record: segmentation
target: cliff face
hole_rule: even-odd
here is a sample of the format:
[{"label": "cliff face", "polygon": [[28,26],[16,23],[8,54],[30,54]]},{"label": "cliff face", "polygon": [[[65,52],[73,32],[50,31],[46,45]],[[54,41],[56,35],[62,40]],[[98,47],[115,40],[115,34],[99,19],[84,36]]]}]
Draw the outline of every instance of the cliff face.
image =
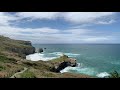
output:
[{"label": "cliff face", "polygon": [[0,47],[1,45],[0,50],[4,51],[5,50],[9,52],[12,52],[17,53],[21,56],[25,58],[26,55],[35,53],[35,48],[32,46],[30,41],[14,40],[6,37],[0,36]]},{"label": "cliff face", "polygon": [[[7,46],[9,47],[6,47],[7,50],[18,53],[28,55],[28,54],[32,54],[35,53],[35,48],[31,46],[33,45],[30,45],[29,41],[28,44],[26,40],[26,43],[21,44],[20,46],[14,45],[12,46],[14,47]],[[27,45],[26,46],[26,44],[27,44]]]},{"label": "cliff face", "polygon": [[17,53],[27,55],[35,53],[35,48],[31,46],[25,47],[21,47],[15,46],[17,47],[6,47],[7,50]]}]

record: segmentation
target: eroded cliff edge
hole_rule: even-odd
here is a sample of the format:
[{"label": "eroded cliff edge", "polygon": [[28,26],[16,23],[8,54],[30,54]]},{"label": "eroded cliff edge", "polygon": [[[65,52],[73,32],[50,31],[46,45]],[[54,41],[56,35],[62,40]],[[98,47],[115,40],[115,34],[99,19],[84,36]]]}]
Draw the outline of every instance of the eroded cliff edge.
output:
[{"label": "eroded cliff edge", "polygon": [[32,45],[30,41],[15,40],[13,39],[7,38],[9,37],[0,36],[0,50],[5,53],[6,52],[18,53],[19,55],[20,56],[24,58],[26,57],[24,56],[35,53],[35,49]]}]

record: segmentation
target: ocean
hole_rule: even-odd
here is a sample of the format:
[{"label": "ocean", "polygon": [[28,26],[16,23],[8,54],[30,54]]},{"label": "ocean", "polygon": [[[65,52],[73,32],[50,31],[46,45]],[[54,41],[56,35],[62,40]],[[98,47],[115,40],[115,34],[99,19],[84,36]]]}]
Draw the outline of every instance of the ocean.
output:
[{"label": "ocean", "polygon": [[60,56],[63,54],[68,55],[69,57],[77,59],[78,66],[76,67],[68,67],[62,70],[61,69],[61,73],[65,72],[80,73],[95,76],[100,77],[104,77],[109,75],[109,73],[115,70],[119,72],[120,72],[120,44],[33,44],[34,47],[39,48],[46,48],[43,53],[40,54],[36,53],[30,56],[30,55],[25,57],[28,59],[30,59],[35,61],[40,60],[45,60],[43,61],[51,60]]}]

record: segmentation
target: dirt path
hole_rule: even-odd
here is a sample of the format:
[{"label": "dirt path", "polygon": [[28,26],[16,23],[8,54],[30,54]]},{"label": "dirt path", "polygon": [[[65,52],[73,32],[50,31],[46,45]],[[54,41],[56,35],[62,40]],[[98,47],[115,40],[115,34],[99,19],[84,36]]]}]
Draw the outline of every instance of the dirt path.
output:
[{"label": "dirt path", "polygon": [[27,70],[29,69],[25,67],[24,66],[24,70],[21,71],[16,73],[12,76],[9,78],[15,78],[17,75],[22,73],[26,71]]}]

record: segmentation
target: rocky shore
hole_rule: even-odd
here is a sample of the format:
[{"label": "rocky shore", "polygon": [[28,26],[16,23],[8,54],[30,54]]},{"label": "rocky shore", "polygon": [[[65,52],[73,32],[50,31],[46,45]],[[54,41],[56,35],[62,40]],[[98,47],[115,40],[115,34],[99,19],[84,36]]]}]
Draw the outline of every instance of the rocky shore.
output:
[{"label": "rocky shore", "polygon": [[[72,58],[66,58],[68,59],[64,59],[64,60],[54,64],[53,68],[51,68],[51,71],[55,72],[59,72],[65,68],[69,66],[74,67],[78,66],[77,65],[76,59]],[[61,57],[68,57],[64,55],[64,56]]]}]

